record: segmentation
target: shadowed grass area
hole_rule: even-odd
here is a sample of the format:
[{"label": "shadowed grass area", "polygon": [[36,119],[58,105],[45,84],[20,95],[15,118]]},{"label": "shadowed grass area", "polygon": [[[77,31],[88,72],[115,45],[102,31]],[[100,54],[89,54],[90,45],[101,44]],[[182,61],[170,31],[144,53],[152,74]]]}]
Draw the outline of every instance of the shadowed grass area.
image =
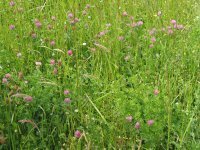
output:
[{"label": "shadowed grass area", "polygon": [[200,47],[199,41],[200,33],[200,19],[199,12],[200,4],[198,0],[183,1],[165,0],[143,0],[139,1],[133,0],[51,0],[23,1],[19,0],[11,1],[5,0],[0,2],[0,129],[0,149],[160,149],[189,149],[193,150],[200,149],[200,122],[199,118],[200,100],[200,73],[199,65]]}]

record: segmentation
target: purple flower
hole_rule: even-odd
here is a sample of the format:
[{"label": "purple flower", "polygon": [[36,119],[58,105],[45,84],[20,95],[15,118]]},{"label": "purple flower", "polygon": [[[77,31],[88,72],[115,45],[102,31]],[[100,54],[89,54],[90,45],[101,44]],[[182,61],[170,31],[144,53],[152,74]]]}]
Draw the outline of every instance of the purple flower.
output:
[{"label": "purple flower", "polygon": [[70,93],[69,90],[64,90],[64,95],[68,95]]},{"label": "purple flower", "polygon": [[168,29],[168,33],[169,35],[173,34],[173,30],[172,29]]},{"label": "purple flower", "polygon": [[151,126],[154,124],[154,120],[148,120],[147,123],[150,127]]},{"label": "purple flower", "polygon": [[35,25],[37,28],[41,28],[42,24],[37,18],[35,21]]},{"label": "purple flower", "polygon": [[50,43],[51,46],[54,46],[55,45],[55,41],[53,39]]},{"label": "purple flower", "polygon": [[51,59],[50,62],[51,65],[55,65],[55,60],[53,59]]},{"label": "purple flower", "polygon": [[15,3],[14,1],[10,1],[9,5],[12,7],[16,4]]},{"label": "purple flower", "polygon": [[132,116],[127,116],[126,119],[128,122],[132,122],[133,118]]},{"label": "purple flower", "polygon": [[57,68],[54,68],[53,73],[54,75],[58,74],[58,72]]},{"label": "purple flower", "polygon": [[155,43],[156,42],[156,38],[154,37],[152,37],[151,40],[152,43]]},{"label": "purple flower", "polygon": [[71,13],[69,13],[68,16],[69,19],[72,19],[73,18],[73,14]]},{"label": "purple flower", "polygon": [[33,33],[31,34],[32,38],[36,38],[37,37],[36,33]]},{"label": "purple flower", "polygon": [[7,78],[3,78],[2,81],[3,85],[4,84],[8,82]]},{"label": "purple flower", "polygon": [[138,21],[137,24],[137,26],[142,26],[143,25],[143,21]]},{"label": "purple flower", "polygon": [[80,138],[82,134],[79,130],[76,130],[74,134],[74,135],[76,138]]},{"label": "purple flower", "polygon": [[30,96],[26,96],[25,98],[24,96],[24,100],[27,102],[30,102],[34,99]]},{"label": "purple flower", "polygon": [[9,79],[10,77],[11,79],[11,74],[7,73],[6,75],[5,73],[5,78]]},{"label": "purple flower", "polygon": [[138,122],[136,122],[135,127],[137,129],[141,128],[140,127],[140,123]]},{"label": "purple flower", "polygon": [[15,25],[10,25],[9,28],[10,30],[14,30],[15,29]]},{"label": "purple flower", "polygon": [[128,16],[128,14],[125,10],[122,14],[124,16]]},{"label": "purple flower", "polygon": [[150,43],[149,48],[153,48],[154,46],[155,45],[151,44]]},{"label": "purple flower", "polygon": [[119,36],[118,39],[119,41],[123,41],[124,39],[124,37],[123,36]]},{"label": "purple flower", "polygon": [[71,101],[71,99],[69,98],[65,98],[64,101],[66,103],[70,103]]},{"label": "purple flower", "polygon": [[134,17],[132,16],[130,16],[130,20],[134,20]]},{"label": "purple flower", "polygon": [[67,52],[69,56],[72,56],[73,54],[72,50],[68,50],[68,52]]},{"label": "purple flower", "polygon": [[159,90],[157,89],[154,90],[154,95],[158,95],[159,94]]},{"label": "purple flower", "polygon": [[87,4],[85,8],[88,9],[91,7],[90,4]]},{"label": "purple flower", "polygon": [[176,20],[171,20],[171,22],[170,20],[171,24],[175,25],[176,24]]},{"label": "purple flower", "polygon": [[151,36],[155,34],[156,30],[154,27],[153,29],[149,31],[149,35],[151,35]]},{"label": "purple flower", "polygon": [[80,19],[76,18],[74,19],[74,23],[76,23],[80,21],[78,20]]}]

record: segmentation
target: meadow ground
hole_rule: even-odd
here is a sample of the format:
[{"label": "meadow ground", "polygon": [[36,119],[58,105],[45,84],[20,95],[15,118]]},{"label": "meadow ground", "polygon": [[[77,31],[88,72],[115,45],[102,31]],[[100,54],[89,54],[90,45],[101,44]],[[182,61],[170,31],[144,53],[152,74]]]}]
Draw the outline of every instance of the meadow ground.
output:
[{"label": "meadow ground", "polygon": [[200,149],[200,71],[199,67],[200,61],[200,0],[62,0],[0,0],[0,7],[0,131],[0,149],[28,149],[107,149],[150,149],[167,150],[172,149],[195,150]]}]

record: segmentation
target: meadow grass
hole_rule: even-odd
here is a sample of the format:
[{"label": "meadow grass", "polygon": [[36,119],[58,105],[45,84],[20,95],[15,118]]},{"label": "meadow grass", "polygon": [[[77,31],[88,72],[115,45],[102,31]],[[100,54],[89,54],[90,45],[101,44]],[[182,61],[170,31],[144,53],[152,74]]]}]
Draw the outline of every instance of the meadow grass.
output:
[{"label": "meadow grass", "polygon": [[200,34],[200,0],[86,0],[16,0],[12,1],[4,0],[0,2],[0,129],[0,149],[92,149],[156,149],[160,150],[179,149],[195,150],[200,149],[200,81],[199,66],[200,46],[199,42]]}]

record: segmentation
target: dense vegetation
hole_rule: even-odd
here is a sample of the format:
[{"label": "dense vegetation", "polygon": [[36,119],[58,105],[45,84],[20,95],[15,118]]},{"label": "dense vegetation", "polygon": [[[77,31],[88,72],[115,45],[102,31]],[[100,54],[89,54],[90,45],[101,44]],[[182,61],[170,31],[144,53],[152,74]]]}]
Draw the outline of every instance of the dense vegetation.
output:
[{"label": "dense vegetation", "polygon": [[12,1],[2,0],[0,4],[0,127],[0,149],[92,149],[164,149],[179,149],[196,150],[200,149],[200,71],[199,67],[200,59],[200,45],[199,41],[200,35],[200,5],[199,0],[87,0],[16,0]]}]

